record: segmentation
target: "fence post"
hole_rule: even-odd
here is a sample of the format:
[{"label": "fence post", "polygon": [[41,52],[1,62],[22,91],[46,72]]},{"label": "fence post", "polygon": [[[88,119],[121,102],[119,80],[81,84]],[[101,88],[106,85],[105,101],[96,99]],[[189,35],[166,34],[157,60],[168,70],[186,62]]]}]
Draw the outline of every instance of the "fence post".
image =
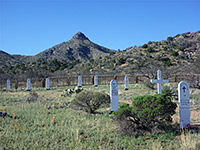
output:
[{"label": "fence post", "polygon": [[45,79],[43,77],[41,80],[41,84],[42,88],[45,88]]},{"label": "fence post", "polygon": [[175,82],[177,82],[177,75],[175,75]]},{"label": "fence post", "polygon": [[118,79],[117,75],[114,75],[114,80],[117,80]]},{"label": "fence post", "polygon": [[136,80],[135,80],[137,84],[138,82],[138,76],[136,74]]},{"label": "fence post", "polygon": [[18,80],[15,80],[15,88],[17,91],[18,87]]}]

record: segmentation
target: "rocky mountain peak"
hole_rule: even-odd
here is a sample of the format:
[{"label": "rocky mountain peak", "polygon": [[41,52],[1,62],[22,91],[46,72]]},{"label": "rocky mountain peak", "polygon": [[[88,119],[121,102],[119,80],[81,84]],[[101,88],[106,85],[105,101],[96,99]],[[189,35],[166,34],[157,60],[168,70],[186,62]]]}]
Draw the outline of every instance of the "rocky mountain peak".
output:
[{"label": "rocky mountain peak", "polygon": [[75,34],[72,39],[86,40],[90,40],[81,32],[79,32]]}]

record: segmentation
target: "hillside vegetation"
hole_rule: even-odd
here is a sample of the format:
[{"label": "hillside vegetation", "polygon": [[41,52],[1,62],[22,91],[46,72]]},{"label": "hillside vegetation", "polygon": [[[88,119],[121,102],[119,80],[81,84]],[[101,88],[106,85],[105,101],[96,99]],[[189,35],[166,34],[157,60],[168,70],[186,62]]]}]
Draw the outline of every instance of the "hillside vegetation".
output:
[{"label": "hillside vegetation", "polygon": [[22,77],[39,77],[82,74],[123,74],[146,73],[155,73],[157,69],[161,69],[166,73],[173,73],[177,74],[182,73],[200,73],[200,30],[199,32],[179,34],[173,37],[169,37],[165,40],[158,42],[154,42],[150,41],[142,46],[128,48],[122,51],[118,50],[119,51],[110,50],[104,47],[98,45],[90,41],[83,33],[79,32],[73,36],[73,37],[70,41],[61,43],[34,56],[30,56],[10,55],[0,50],[0,75],[2,79],[8,78]]}]

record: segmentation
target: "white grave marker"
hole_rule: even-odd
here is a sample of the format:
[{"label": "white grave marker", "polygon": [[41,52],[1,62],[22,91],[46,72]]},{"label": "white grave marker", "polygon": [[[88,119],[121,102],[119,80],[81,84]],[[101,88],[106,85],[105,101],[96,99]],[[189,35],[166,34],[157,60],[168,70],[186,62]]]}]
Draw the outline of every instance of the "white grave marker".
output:
[{"label": "white grave marker", "polygon": [[50,90],[50,79],[48,78],[46,78],[46,90]]},{"label": "white grave marker", "polygon": [[82,77],[80,76],[78,76],[78,87],[81,87],[82,85]]},{"label": "white grave marker", "polygon": [[98,76],[96,74],[94,77],[94,86],[97,87],[98,85]]},{"label": "white grave marker", "polygon": [[31,89],[31,81],[28,77],[27,82],[27,91],[30,91]]},{"label": "white grave marker", "polygon": [[157,74],[158,79],[151,79],[151,83],[157,83],[157,86],[158,94],[161,94],[162,92],[162,83],[167,83],[170,81],[168,80],[162,80],[162,75],[160,69],[159,71],[158,69]]},{"label": "white grave marker", "polygon": [[128,76],[126,75],[124,79],[125,81],[125,90],[128,90],[128,86],[129,82],[128,80]]},{"label": "white grave marker", "polygon": [[179,104],[179,110],[180,124],[180,128],[186,128],[190,126],[190,102],[189,98],[190,100],[189,93],[189,86],[187,82],[185,81],[181,81],[178,86],[178,90]]},{"label": "white grave marker", "polygon": [[111,105],[111,112],[118,110],[118,106],[119,108],[118,103],[118,84],[117,80],[112,80],[110,83],[110,91]]},{"label": "white grave marker", "polygon": [[7,83],[7,90],[8,92],[11,88],[10,84],[10,80],[8,78]]}]

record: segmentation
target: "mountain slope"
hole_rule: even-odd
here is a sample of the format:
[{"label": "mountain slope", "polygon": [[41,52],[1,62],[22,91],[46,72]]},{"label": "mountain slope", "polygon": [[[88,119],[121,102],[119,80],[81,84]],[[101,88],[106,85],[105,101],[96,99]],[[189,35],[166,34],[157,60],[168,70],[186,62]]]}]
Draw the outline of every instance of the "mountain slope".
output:
[{"label": "mountain slope", "polygon": [[130,74],[139,73],[143,72],[149,74],[155,73],[158,68],[165,72],[165,74],[176,73],[174,74],[189,73],[200,73],[200,64],[198,64],[200,57],[200,31],[197,32],[180,34],[173,37],[169,37],[165,40],[159,42],[155,42],[149,41],[148,43],[138,47],[132,47],[126,50],[119,52],[112,52],[107,56],[101,59],[96,60],[93,62],[89,61],[79,66],[75,66],[72,70],[65,70],[69,73],[75,72],[75,70],[80,70],[81,74],[89,74],[87,73],[96,74]]},{"label": "mountain slope", "polygon": [[96,59],[100,57],[100,56],[104,56],[111,52],[112,51],[104,47],[98,45],[90,41],[83,33],[79,32],[76,34],[75,34],[71,40],[67,42],[64,42],[42,52],[31,58],[33,60],[51,60],[55,59],[62,60],[83,60]]},{"label": "mountain slope", "polygon": [[142,72],[148,74],[156,73],[156,69],[161,69],[164,75],[174,73],[174,74],[191,73],[200,73],[200,31],[197,32],[180,34],[173,37],[169,37],[165,40],[158,42],[154,42],[150,41],[142,46],[136,47],[132,47],[123,51],[113,51],[98,45],[92,42],[83,34],[79,32],[75,35],[73,37],[70,41],[61,43],[34,56],[30,56],[10,55],[0,50],[0,77],[8,78],[8,75],[12,77],[19,77],[19,75],[29,77],[41,77],[61,75],[66,76],[64,75],[91,74],[129,74],[140,73]]},{"label": "mountain slope", "polygon": [[0,51],[0,69],[5,68],[3,69],[8,69],[6,68],[16,64],[17,63],[24,62],[28,57],[29,59],[29,56],[15,55],[11,55],[1,50]]}]

